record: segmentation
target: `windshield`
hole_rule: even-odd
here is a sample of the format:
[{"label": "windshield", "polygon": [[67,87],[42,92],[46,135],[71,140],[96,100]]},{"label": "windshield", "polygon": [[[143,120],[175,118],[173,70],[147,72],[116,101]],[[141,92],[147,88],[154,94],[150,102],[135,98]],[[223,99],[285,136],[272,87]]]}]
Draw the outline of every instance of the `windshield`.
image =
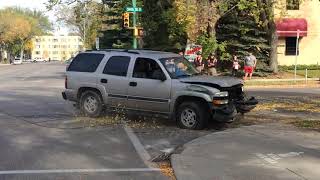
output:
[{"label": "windshield", "polygon": [[193,64],[184,58],[182,57],[173,57],[171,58],[166,58],[160,59],[161,62],[164,66],[172,78],[180,78],[187,77],[195,75],[198,75],[199,73],[193,65]]}]

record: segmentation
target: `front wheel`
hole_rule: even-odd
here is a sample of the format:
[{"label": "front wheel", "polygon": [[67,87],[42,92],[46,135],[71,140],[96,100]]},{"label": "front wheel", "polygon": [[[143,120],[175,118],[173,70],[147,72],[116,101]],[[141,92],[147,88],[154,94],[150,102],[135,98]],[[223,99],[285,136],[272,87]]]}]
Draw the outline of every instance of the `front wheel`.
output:
[{"label": "front wheel", "polygon": [[86,91],[81,95],[80,100],[80,112],[86,116],[94,118],[99,117],[102,115],[103,109],[103,104],[101,96],[96,92],[94,91]]},{"label": "front wheel", "polygon": [[202,103],[196,102],[183,102],[178,108],[178,112],[177,110],[176,117],[177,123],[180,128],[196,130],[199,130],[204,128],[207,126],[209,118],[209,113],[205,110],[207,109]]}]

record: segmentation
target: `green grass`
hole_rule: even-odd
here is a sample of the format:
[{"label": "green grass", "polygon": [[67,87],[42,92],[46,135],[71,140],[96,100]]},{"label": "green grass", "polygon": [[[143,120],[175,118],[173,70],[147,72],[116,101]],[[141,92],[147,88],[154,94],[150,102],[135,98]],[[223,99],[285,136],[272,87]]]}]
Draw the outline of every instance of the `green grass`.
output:
[{"label": "green grass", "polygon": [[[320,78],[320,70],[308,70],[308,78]],[[297,70],[297,74],[303,76],[305,76],[305,70]],[[294,70],[290,70],[287,72],[290,72],[294,74]]]},{"label": "green grass", "polygon": [[320,128],[320,121],[314,120],[299,120],[301,121],[296,121],[292,123],[297,127],[309,129],[315,129],[319,130]]}]

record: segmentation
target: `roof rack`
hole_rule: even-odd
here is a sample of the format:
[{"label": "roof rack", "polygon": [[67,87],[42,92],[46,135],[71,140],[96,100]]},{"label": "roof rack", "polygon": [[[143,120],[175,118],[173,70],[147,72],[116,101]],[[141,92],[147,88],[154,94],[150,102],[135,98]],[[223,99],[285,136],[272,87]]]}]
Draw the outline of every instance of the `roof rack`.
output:
[{"label": "roof rack", "polygon": [[94,50],[86,50],[86,52],[98,51],[111,52],[123,52],[135,54],[141,54],[137,51],[128,49],[101,49],[97,50],[93,49]]}]

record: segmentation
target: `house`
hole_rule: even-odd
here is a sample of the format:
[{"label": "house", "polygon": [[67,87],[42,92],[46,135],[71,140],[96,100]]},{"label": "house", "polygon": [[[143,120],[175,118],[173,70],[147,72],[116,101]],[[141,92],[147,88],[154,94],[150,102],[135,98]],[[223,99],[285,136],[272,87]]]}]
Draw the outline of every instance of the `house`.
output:
[{"label": "house", "polygon": [[277,0],[275,7],[276,24],[277,28],[278,40],[278,61],[279,65],[294,65],[297,61],[297,64],[306,64],[304,65],[320,64],[320,0]]}]

